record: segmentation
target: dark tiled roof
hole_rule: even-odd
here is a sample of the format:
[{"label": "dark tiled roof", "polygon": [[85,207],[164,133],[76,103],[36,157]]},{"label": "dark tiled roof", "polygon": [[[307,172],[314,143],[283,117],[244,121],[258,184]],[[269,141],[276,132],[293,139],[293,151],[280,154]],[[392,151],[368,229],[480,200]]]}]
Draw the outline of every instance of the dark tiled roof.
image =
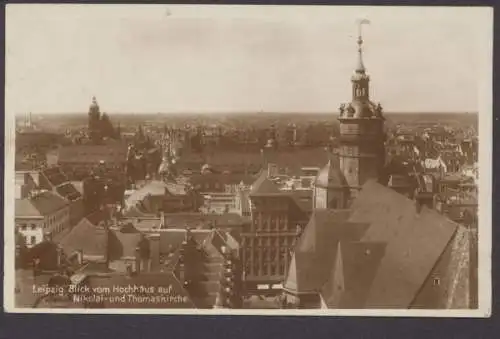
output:
[{"label": "dark tiled roof", "polygon": [[456,230],[458,225],[436,211],[423,207],[419,214],[415,207],[415,203],[394,191],[375,182],[369,181],[364,185],[362,190],[352,206],[353,212],[349,220],[357,222],[370,222],[370,227],[361,240],[369,242],[387,242],[387,247],[372,285],[366,303],[366,307],[385,307],[404,308],[408,307],[448,244]]},{"label": "dark tiled roof", "polygon": [[326,209],[322,210],[314,210],[310,220],[297,244],[291,265],[290,271],[287,276],[285,283],[285,288],[299,292],[311,292],[318,291],[328,279],[329,269],[334,262],[339,241],[355,241],[359,239],[369,226],[364,223],[352,223],[347,221],[348,211],[338,211]]},{"label": "dark tiled roof", "polygon": [[386,244],[382,243],[356,242],[341,242],[339,245],[336,260],[331,273],[330,278],[321,290],[321,294],[328,308],[364,308],[367,296],[379,267],[381,259],[384,256]]},{"label": "dark tiled roof", "polygon": [[324,299],[329,307],[348,308],[408,308],[447,247],[457,228],[456,224],[436,212],[425,207],[417,211],[415,203],[394,191],[375,182],[370,181],[366,183],[353,203],[350,211],[335,211],[321,210],[315,211],[298,244],[286,279],[285,288],[299,292],[314,292],[321,288]]},{"label": "dark tiled roof", "polygon": [[56,194],[52,192],[48,191],[43,191],[35,194],[30,198],[22,199],[16,199],[15,206],[15,210],[16,216],[24,216],[29,217],[46,216],[55,212],[67,206],[67,202],[62,198]]},{"label": "dark tiled roof", "polygon": [[70,182],[66,182],[56,187],[56,190],[58,194],[71,201],[74,201],[82,197],[82,195]]},{"label": "dark tiled roof", "polygon": [[45,176],[52,186],[58,186],[64,183],[68,180],[66,176],[61,170],[59,167],[51,167],[46,169],[42,170],[42,174]]}]

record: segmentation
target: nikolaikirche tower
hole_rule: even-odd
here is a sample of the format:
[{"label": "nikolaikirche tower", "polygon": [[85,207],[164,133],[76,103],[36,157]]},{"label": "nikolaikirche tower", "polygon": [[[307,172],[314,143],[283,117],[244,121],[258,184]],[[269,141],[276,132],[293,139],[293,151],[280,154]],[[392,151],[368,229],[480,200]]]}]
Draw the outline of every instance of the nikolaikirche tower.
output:
[{"label": "nikolaikirche tower", "polygon": [[364,183],[370,179],[378,180],[385,162],[385,143],[384,119],[381,105],[373,103],[370,99],[370,78],[366,71],[363,61],[363,41],[361,31],[362,24],[370,23],[366,20],[359,21],[358,48],[358,62],[354,73],[351,79],[352,85],[352,102],[340,105],[340,142],[338,155],[340,169],[346,180],[353,198]]}]

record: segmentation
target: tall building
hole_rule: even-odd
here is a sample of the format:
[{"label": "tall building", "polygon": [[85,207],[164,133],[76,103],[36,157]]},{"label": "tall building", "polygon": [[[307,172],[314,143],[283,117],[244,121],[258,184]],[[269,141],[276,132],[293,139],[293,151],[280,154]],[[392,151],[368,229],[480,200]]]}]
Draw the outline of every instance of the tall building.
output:
[{"label": "tall building", "polygon": [[92,97],[92,102],[89,108],[88,119],[88,130],[89,136],[92,142],[97,143],[101,140],[102,136],[101,135],[101,130],[100,126],[101,116],[100,109],[96,99],[96,97]]},{"label": "tall building", "polygon": [[252,186],[250,193],[252,223],[242,230],[242,255],[245,278],[245,283],[247,290],[252,291],[260,285],[266,285],[281,284],[289,265],[291,252],[301,229],[307,223],[308,217],[291,194],[280,190],[275,183],[270,180],[264,171]]},{"label": "tall building", "polygon": [[385,162],[385,154],[384,143],[385,139],[384,122],[381,105],[373,103],[370,99],[370,78],[366,71],[363,61],[363,40],[360,33],[358,40],[358,64],[351,79],[352,85],[352,99],[350,103],[341,105],[339,119],[340,123],[339,154],[339,165],[352,194],[351,199],[355,196],[363,184],[370,179],[378,180]]}]

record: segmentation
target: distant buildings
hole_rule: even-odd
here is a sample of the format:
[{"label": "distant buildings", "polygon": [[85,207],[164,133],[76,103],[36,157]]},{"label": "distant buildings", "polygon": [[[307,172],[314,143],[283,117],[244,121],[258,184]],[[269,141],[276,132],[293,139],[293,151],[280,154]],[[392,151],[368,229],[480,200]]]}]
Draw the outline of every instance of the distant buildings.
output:
[{"label": "distant buildings", "polygon": [[101,145],[78,145],[64,146],[47,154],[47,162],[48,166],[60,166],[65,173],[67,173],[71,180],[81,180],[94,172],[105,174],[120,175],[124,176],[127,158],[127,145],[120,143],[113,143]]}]

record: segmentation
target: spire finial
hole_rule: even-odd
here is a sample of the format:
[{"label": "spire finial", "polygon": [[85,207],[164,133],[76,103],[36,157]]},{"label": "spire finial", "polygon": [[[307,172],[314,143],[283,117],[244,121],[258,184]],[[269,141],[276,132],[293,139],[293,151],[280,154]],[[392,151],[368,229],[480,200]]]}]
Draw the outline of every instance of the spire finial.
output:
[{"label": "spire finial", "polygon": [[365,72],[365,68],[363,63],[362,54],[362,46],[363,42],[362,33],[362,26],[368,24],[370,24],[370,21],[366,19],[361,19],[357,21],[358,29],[358,37],[357,41],[358,47],[358,64],[356,68],[356,72],[360,73],[364,73]]}]

